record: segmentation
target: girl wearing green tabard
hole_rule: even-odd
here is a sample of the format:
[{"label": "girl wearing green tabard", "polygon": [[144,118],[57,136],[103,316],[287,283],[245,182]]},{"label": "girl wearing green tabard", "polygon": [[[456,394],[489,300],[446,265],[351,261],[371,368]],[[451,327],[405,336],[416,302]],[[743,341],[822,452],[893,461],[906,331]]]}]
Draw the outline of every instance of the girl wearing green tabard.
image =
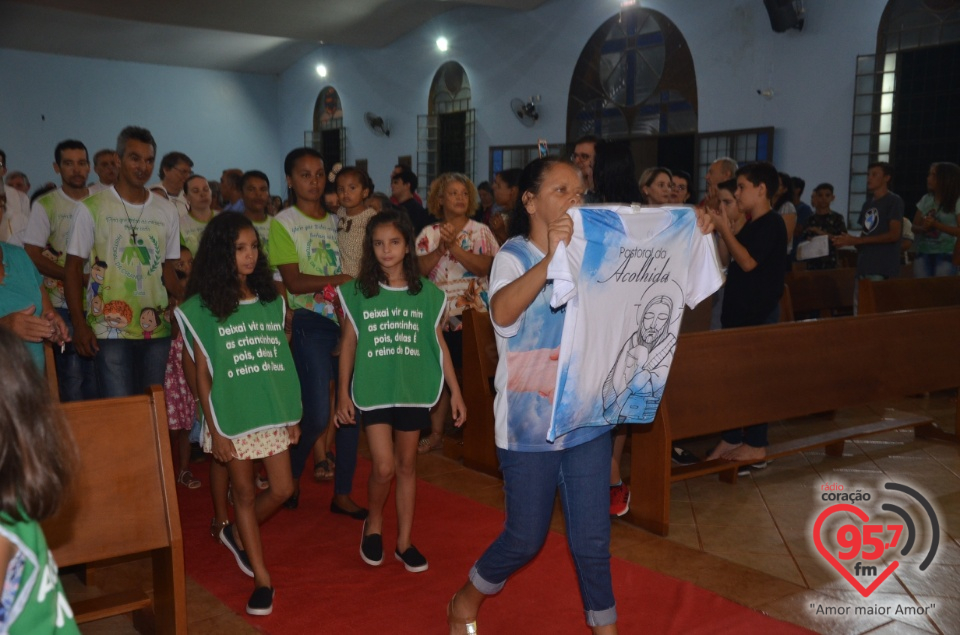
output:
[{"label": "girl wearing green tabard", "polygon": [[12,635],[75,634],[79,632],[59,579],[56,565],[49,550],[39,523],[57,510],[72,470],[74,457],[72,435],[51,402],[46,383],[21,340],[11,330],[0,329],[0,394],[0,469],[0,575],[0,633]]},{"label": "girl wearing green tabard", "polygon": [[337,411],[337,425],[356,424],[356,409],[361,410],[373,464],[368,483],[369,512],[362,534],[360,556],[370,566],[379,566],[383,559],[382,529],[383,510],[394,476],[397,482],[396,495],[398,530],[395,557],[411,572],[426,571],[429,563],[411,542],[415,500],[417,447],[420,431],[430,426],[429,410],[438,401],[445,380],[448,387],[456,427],[465,422],[466,410],[441,328],[446,294],[419,273],[414,247],[413,227],[407,215],[383,211],[369,220],[364,237],[360,271],[354,284],[343,285],[337,290],[349,325],[343,331],[340,359]]},{"label": "girl wearing green tabard", "polygon": [[[220,530],[219,540],[231,551],[242,571],[254,579],[254,590],[245,610],[254,616],[271,614],[275,589],[265,565],[258,525],[267,520],[293,492],[288,445],[298,442],[301,413],[300,386],[284,331],[285,304],[273,283],[271,273],[251,221],[241,214],[221,214],[212,219],[203,234],[187,288],[187,299],[175,311],[184,339],[184,347],[195,365],[197,393],[206,423],[203,435],[203,449],[227,467],[233,490],[236,527],[228,524]],[[258,492],[254,483],[253,461],[260,458],[267,469],[270,489]]]}]

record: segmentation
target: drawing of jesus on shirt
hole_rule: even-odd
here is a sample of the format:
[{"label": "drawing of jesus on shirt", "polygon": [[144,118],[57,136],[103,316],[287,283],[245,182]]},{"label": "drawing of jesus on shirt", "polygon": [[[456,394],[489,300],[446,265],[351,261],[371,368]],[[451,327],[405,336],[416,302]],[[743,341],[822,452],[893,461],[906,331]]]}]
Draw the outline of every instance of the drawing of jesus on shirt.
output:
[{"label": "drawing of jesus on shirt", "polygon": [[673,318],[674,301],[666,295],[658,295],[647,302],[645,306],[637,305],[637,329],[625,342],[603,386],[604,417],[610,424],[629,423],[649,422],[655,414],[661,398],[677,342],[676,336],[669,331]]}]

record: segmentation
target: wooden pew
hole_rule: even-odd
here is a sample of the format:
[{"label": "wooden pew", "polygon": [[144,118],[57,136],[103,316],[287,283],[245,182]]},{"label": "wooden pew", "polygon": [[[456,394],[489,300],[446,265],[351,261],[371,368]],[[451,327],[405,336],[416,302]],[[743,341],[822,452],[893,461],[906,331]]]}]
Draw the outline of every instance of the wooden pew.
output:
[{"label": "wooden pew", "polygon": [[[663,536],[669,532],[670,483],[711,473],[721,473],[722,480],[734,482],[739,464],[720,460],[688,466],[672,467],[669,455],[672,442],[752,424],[776,421],[931,391],[960,387],[960,337],[955,336],[960,314],[957,307],[820,320],[681,335],[657,418],[651,426],[636,426],[632,438],[631,476],[635,493],[627,520]],[[959,440],[956,431],[948,435],[934,426],[927,416],[886,410],[875,421],[770,446],[767,451],[770,459],[824,446],[830,456],[841,456],[845,439],[912,426],[918,436]],[[929,337],[920,333],[941,333],[950,337]]]},{"label": "wooden pew", "polygon": [[812,317],[824,318],[852,314],[855,283],[856,279],[856,269],[848,267],[828,270],[796,271],[788,272],[785,279],[794,315],[801,319]]},{"label": "wooden pew", "polygon": [[498,358],[494,331],[488,313],[468,310],[463,313],[463,382],[462,391],[469,421],[463,427],[463,462],[466,467],[499,477],[499,462],[496,455],[494,412],[493,402],[495,393],[494,382]]},{"label": "wooden pew", "polygon": [[680,327],[680,333],[695,332],[701,332],[710,330],[713,307],[717,297],[715,293],[698,304],[694,309],[684,306],[683,314]]},{"label": "wooden pew", "polygon": [[949,277],[894,279],[879,281],[861,280],[859,286],[859,314],[882,313],[886,312],[952,306],[960,305],[960,276]]},{"label": "wooden pew", "polygon": [[82,623],[134,611],[135,625],[161,633],[187,633],[183,548],[165,404],[161,387],[153,386],[145,396],[66,403],[61,406],[75,439],[79,462],[68,498],[58,514],[45,522],[42,527],[58,565],[62,567],[95,562],[135,554],[151,556],[153,565],[153,599],[139,588],[72,603],[77,623]]}]

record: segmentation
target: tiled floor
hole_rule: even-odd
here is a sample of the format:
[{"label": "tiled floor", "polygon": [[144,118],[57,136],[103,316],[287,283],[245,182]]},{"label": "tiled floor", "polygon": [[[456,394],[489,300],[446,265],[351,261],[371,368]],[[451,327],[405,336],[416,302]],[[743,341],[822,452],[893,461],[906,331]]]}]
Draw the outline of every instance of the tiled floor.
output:
[{"label": "tiled floor", "polygon": [[[663,539],[618,520],[612,525],[612,554],[695,584],[741,604],[819,632],[843,634],[960,633],[960,445],[915,440],[911,431],[896,431],[847,443],[843,458],[828,457],[818,451],[778,460],[731,485],[721,483],[714,477],[702,477],[673,485],[670,536]],[[938,554],[928,569],[921,572],[918,566],[929,546],[929,523],[917,520],[917,544],[893,575],[865,599],[819,556],[811,540],[814,518],[828,505],[819,498],[822,483],[842,483],[847,491],[876,491],[877,480],[911,484],[930,499],[939,517],[941,531]],[[455,459],[457,446],[449,439],[444,452],[420,457],[418,469],[422,479],[487,505],[502,507],[502,492],[498,479],[465,469]],[[258,633],[194,582],[188,580],[189,633]],[[926,410],[947,429],[952,431],[957,399],[952,395],[938,395],[890,404],[905,410]],[[836,424],[828,421],[813,420],[771,426],[772,441]],[[132,632],[123,617],[83,628],[83,633],[115,633]],[[114,576],[147,577],[145,568],[127,564],[103,575],[110,585]],[[641,601],[642,589],[617,589],[618,601]],[[714,439],[697,439],[686,445],[701,456],[709,451]],[[840,420],[855,422],[871,413],[867,410],[844,412]],[[844,521],[832,515],[821,535],[830,536]],[[916,519],[922,519],[922,510],[897,501]],[[555,513],[553,528],[563,532],[562,517]],[[877,514],[883,522],[900,522],[895,515]],[[927,615],[911,614],[919,607],[932,606]],[[633,484],[633,496],[642,496],[642,485]],[[817,615],[817,606],[834,613]]]}]

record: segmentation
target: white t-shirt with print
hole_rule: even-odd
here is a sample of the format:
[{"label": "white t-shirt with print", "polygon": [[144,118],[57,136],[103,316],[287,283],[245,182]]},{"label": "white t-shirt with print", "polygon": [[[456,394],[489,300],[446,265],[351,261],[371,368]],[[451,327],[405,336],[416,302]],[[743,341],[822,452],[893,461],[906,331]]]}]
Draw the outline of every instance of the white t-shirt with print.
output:
[{"label": "white t-shirt with print", "polygon": [[168,306],[168,296],[162,281],[162,268],[165,261],[179,259],[179,219],[176,209],[169,201],[149,193],[143,205],[123,201],[114,187],[84,199],[77,205],[67,249],[69,254],[89,260],[92,267],[87,289],[88,322],[99,339],[152,339],[170,336],[170,324],[163,316]]},{"label": "white t-shirt with print", "polygon": [[723,285],[714,238],[699,231],[695,210],[684,207],[645,208],[624,206],[606,209],[574,208],[569,211],[574,221],[574,231],[569,246],[559,245],[546,275],[553,280],[552,307],[567,306],[561,344],[552,424],[548,440],[580,427],[652,422],[656,413],[676,347],[684,303],[692,308]]},{"label": "white t-shirt with print", "polygon": [[[37,199],[32,206],[30,218],[24,237],[24,243],[41,248],[43,255],[61,267],[66,263],[68,241],[78,201],[68,196],[61,187],[54,190]],[[45,277],[43,283],[54,308],[66,308],[63,281]]]}]

